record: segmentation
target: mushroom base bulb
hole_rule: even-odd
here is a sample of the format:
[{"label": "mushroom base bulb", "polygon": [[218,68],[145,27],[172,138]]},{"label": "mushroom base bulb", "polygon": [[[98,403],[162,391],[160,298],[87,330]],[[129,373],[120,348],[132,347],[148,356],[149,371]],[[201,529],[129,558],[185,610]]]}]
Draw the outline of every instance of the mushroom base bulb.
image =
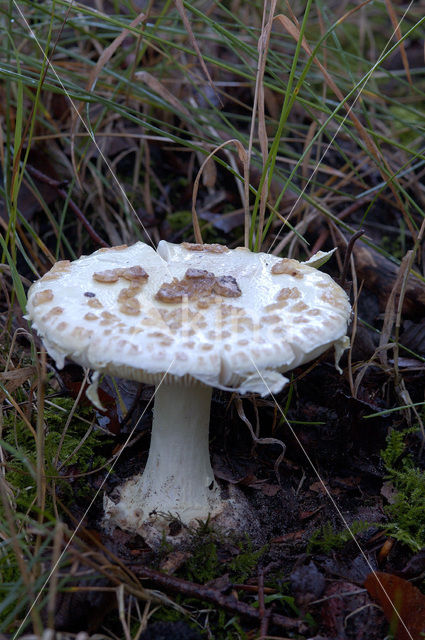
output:
[{"label": "mushroom base bulb", "polygon": [[336,362],[349,341],[346,335],[351,309],[346,293],[326,274],[316,269],[328,256],[314,256],[306,263],[240,248],[231,250],[224,246],[186,243],[175,245],[161,240],[156,251],[142,242],[99,250],[75,261],[59,261],[28,291],[27,316],[60,369],[66,357],[96,371],[88,395],[97,406],[101,406],[96,392],[99,375],[106,374],[156,385],[155,404],[151,447],[145,472],[122,486],[117,503],[106,499],[106,512],[125,529],[139,530],[143,522],[161,521],[161,514],[176,514],[186,523],[218,513],[224,506],[211,469],[208,451],[208,426],[212,387],[243,393],[276,394],[288,381],[284,373],[320,355],[331,346],[335,346]]}]

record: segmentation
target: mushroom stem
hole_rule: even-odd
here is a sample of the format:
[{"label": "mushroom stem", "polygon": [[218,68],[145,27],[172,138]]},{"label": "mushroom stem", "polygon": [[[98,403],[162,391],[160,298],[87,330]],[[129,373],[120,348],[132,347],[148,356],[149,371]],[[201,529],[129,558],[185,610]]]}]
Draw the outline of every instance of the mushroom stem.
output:
[{"label": "mushroom stem", "polygon": [[110,501],[107,507],[108,514],[124,528],[137,529],[147,520],[155,520],[169,514],[177,515],[186,524],[196,519],[205,519],[210,515],[216,515],[222,505],[210,462],[208,437],[210,408],[212,389],[201,384],[189,385],[164,383],[156,390],[150,450],[147,463],[143,474],[132,478],[121,490],[119,503],[113,506]]}]

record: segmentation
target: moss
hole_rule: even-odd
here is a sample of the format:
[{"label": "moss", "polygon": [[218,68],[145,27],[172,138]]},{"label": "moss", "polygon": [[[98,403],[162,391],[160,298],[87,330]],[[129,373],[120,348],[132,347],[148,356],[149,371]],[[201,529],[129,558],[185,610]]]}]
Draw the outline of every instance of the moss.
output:
[{"label": "moss", "polygon": [[350,530],[346,529],[335,531],[331,523],[327,522],[320,528],[313,533],[307,547],[307,552],[320,551],[327,553],[342,548],[346,543],[352,540],[352,535],[356,536],[357,535],[364,532],[373,526],[371,523],[365,521],[358,520],[351,522]]},{"label": "moss", "polygon": [[[56,456],[60,465],[67,462],[61,471],[64,476],[71,465],[78,465],[78,473],[81,474],[105,464],[105,457],[96,452],[109,441],[103,433],[93,430],[81,445],[82,438],[86,435],[89,425],[80,418],[90,419],[93,411],[91,407],[79,408],[79,414],[74,416],[61,442],[64,424],[74,404],[73,398],[65,397],[55,398],[54,406],[45,405],[44,420],[46,427],[44,437],[44,466],[48,484],[55,477],[57,488],[64,494],[84,492],[84,482],[75,482],[72,487],[67,479],[61,477],[55,465]],[[13,498],[19,511],[25,511],[31,507],[36,495],[36,448],[33,434],[23,420],[11,414],[4,419],[2,443],[8,452],[7,467],[7,482],[13,493]],[[0,503],[0,516],[3,516],[3,508]],[[48,509],[51,500],[48,495]]]},{"label": "moss", "polygon": [[241,583],[246,581],[251,576],[259,561],[266,551],[267,547],[264,546],[256,550],[253,547],[252,542],[247,535],[244,540],[237,543],[237,545],[239,552],[231,561],[226,564],[232,581]]},{"label": "moss", "polygon": [[391,504],[387,505],[385,509],[390,521],[385,525],[386,532],[396,539],[406,544],[415,552],[425,547],[425,472],[416,466],[412,457],[407,453],[406,442],[406,436],[414,430],[410,429],[404,431],[391,430],[387,438],[387,446],[381,453],[387,473],[387,478],[392,484],[395,491]]}]

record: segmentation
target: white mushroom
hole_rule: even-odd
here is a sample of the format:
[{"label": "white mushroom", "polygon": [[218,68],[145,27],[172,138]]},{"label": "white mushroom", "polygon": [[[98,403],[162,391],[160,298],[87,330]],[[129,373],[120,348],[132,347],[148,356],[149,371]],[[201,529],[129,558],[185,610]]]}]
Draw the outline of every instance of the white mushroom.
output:
[{"label": "white mushroom", "polygon": [[144,243],[101,250],[72,262],[61,261],[29,289],[27,314],[59,368],[67,357],[96,371],[88,396],[98,405],[96,385],[98,375],[104,373],[157,385],[150,452],[144,473],[129,480],[121,489],[118,503],[107,500],[107,514],[123,528],[141,531],[144,522],[155,519],[161,524],[161,514],[177,514],[185,524],[218,513],[224,507],[209,460],[208,431],[212,387],[264,394],[279,392],[288,380],[281,374],[315,358],[333,345],[338,359],[347,342],[346,332],[351,310],[346,294],[329,276],[306,264],[244,249],[231,250],[219,245],[174,245],[161,241],[156,252]]}]

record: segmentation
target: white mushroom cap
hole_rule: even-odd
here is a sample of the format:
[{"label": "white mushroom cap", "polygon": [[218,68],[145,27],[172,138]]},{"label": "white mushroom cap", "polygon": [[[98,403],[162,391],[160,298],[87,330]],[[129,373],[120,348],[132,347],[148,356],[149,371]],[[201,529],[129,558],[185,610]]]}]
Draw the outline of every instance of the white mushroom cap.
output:
[{"label": "white mushroom cap", "polygon": [[195,379],[214,387],[265,394],[279,391],[287,380],[282,373],[315,358],[333,344],[339,353],[347,344],[346,332],[351,310],[347,295],[328,275],[307,264],[241,248],[230,250],[219,245],[174,245],[161,240],[157,251],[143,243],[101,250],[72,262],[60,261],[29,289],[27,306],[28,316],[58,366],[62,367],[66,357],[102,373],[155,384],[165,372],[177,380]]}]

